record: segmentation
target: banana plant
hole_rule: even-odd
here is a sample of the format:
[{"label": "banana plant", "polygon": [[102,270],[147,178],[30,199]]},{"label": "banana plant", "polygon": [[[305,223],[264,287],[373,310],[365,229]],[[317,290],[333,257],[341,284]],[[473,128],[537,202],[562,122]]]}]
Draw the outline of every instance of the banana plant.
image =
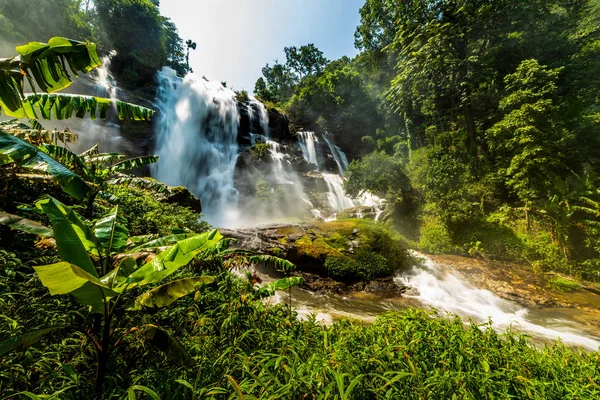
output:
[{"label": "banana plant", "polygon": [[[87,307],[93,316],[94,324],[89,327],[52,326],[18,335],[0,341],[0,356],[12,351],[26,348],[52,332],[68,328],[80,330],[88,337],[96,353],[96,390],[101,391],[109,359],[112,351],[121,341],[125,335],[137,332],[139,336],[155,344],[166,352],[167,357],[178,364],[187,365],[191,360],[179,342],[159,326],[147,325],[126,329],[124,333],[120,331],[114,318],[115,312],[124,308],[133,311],[168,306],[180,298],[194,292],[215,279],[211,276],[198,276],[174,280],[149,290],[134,298],[129,295],[132,289],[159,283],[193,260],[211,253],[214,248],[219,248],[224,237],[216,230],[191,236],[168,247],[150,261],[139,267],[132,257],[122,258],[116,267],[108,272],[108,267],[112,262],[112,257],[126,246],[128,233],[118,217],[118,207],[98,221],[93,228],[87,225],[79,214],[52,197],[37,202],[37,206],[48,216],[52,225],[52,232],[62,261],[54,264],[33,267],[43,285],[49,290],[51,295],[71,295],[82,305]],[[38,225],[28,229],[35,229],[45,233]],[[118,339],[117,333],[122,333]]]},{"label": "banana plant", "polygon": [[[78,200],[86,198],[93,200],[96,194],[104,188],[108,182],[117,179],[123,179],[123,173],[158,161],[158,156],[145,156],[130,158],[123,154],[117,153],[99,153],[97,145],[79,155],[75,154],[66,147],[53,144],[48,142],[59,138],[64,142],[74,141],[77,135],[69,132],[57,132],[51,135],[46,131],[33,129],[27,125],[14,120],[0,123],[0,167],[7,164],[45,174],[52,177],[62,187],[63,191]],[[33,145],[31,141],[36,141],[39,145]],[[127,177],[131,180],[136,178]]]},{"label": "banana plant", "polygon": [[[18,56],[7,59],[0,59],[0,108],[6,115],[17,118],[46,119],[56,118],[63,119],[74,116],[82,118],[89,114],[89,118],[96,119],[97,113],[100,118],[105,118],[113,103],[119,119],[150,120],[153,114],[153,110],[127,103],[98,97],[60,94],[54,93],[69,87],[72,82],[71,74],[77,77],[79,73],[87,73],[101,65],[95,43],[82,42],[61,37],[53,37],[47,43],[33,42],[17,47]],[[25,78],[32,88],[41,90],[44,94],[24,94]]]},{"label": "banana plant", "polygon": [[[8,164],[23,168],[30,168],[53,176],[66,193],[79,200],[87,198],[89,209],[97,192],[84,177],[48,156],[50,147],[41,148],[35,145],[41,140],[53,138],[55,145],[57,136],[67,142],[75,137],[69,132],[58,132],[54,134],[44,131],[36,120],[41,118],[45,119],[86,118],[107,118],[109,110],[116,110],[116,117],[121,120],[151,120],[154,111],[144,107],[115,100],[97,97],[55,93],[68,87],[72,82],[72,76],[88,72],[101,65],[95,44],[88,42],[80,42],[60,37],[53,37],[47,43],[33,42],[17,47],[18,56],[8,59],[0,59],[0,113],[17,118],[27,118],[34,121],[34,130],[25,125],[0,126],[0,168]],[[114,173],[134,168],[152,161],[145,159],[126,162],[113,166]],[[26,78],[34,91],[39,90],[44,93],[25,94],[24,90]]]}]

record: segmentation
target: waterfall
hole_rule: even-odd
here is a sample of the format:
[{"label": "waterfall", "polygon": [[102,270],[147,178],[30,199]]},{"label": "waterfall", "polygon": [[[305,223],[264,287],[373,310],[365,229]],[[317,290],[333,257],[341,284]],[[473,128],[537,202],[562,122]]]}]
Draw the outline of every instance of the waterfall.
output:
[{"label": "waterfall", "polygon": [[316,144],[318,141],[314,132],[310,132],[298,132],[299,143],[304,159],[310,163],[316,165],[319,170],[320,167],[317,155]]},{"label": "waterfall", "polygon": [[252,105],[258,109],[258,115],[259,123],[266,138],[270,139],[269,119],[267,110],[264,104],[256,99],[252,97],[250,100],[250,107],[248,107],[253,109]]},{"label": "waterfall", "polygon": [[331,207],[335,212],[339,212],[344,210],[350,208],[354,207],[354,203],[350,198],[346,196],[343,187],[343,179],[341,175],[334,174],[322,173],[324,179],[328,186],[329,190],[327,194],[328,201]]},{"label": "waterfall", "polygon": [[339,173],[342,177],[348,166],[348,161],[345,153],[338,146],[334,144],[328,133],[326,133],[323,137],[328,146],[331,153],[338,167]]},{"label": "waterfall", "polygon": [[101,57],[101,66],[96,69],[97,76],[95,90],[97,96],[107,97],[113,101],[117,99],[117,93],[118,87],[116,82],[114,78],[110,72],[111,59],[116,55],[116,51],[112,51],[108,55]]},{"label": "waterfall", "polygon": [[185,186],[200,198],[208,223],[224,227],[239,217],[237,206],[238,193],[234,186],[233,178],[238,152],[237,138],[239,119],[235,93],[218,82],[209,82],[194,74],[189,74],[183,79],[177,77],[174,71],[168,68],[164,68],[159,74],[159,89],[157,99],[157,105],[161,111],[156,130],[156,154],[160,157],[159,162],[154,165],[152,171],[155,178],[168,184]]},{"label": "waterfall", "polygon": [[[319,141],[319,137],[313,132],[298,132],[298,144],[305,160],[317,166],[317,170],[320,172],[328,187],[327,198],[330,208],[334,213],[338,213],[344,210],[358,206],[371,207],[375,213],[375,219],[378,220],[382,214],[386,201],[368,192],[361,192],[357,199],[352,199],[346,196],[343,187],[344,180],[343,176],[348,166],[348,160],[345,153],[335,144],[331,135],[327,133],[321,136],[337,167],[338,174],[328,173],[322,168],[325,163],[320,160],[327,160],[327,155],[323,153],[326,151]],[[359,218],[363,218],[363,213],[359,211],[355,214]],[[335,219],[335,215],[324,220]],[[321,212],[318,215],[321,219]],[[317,216],[313,209],[313,214]]]}]

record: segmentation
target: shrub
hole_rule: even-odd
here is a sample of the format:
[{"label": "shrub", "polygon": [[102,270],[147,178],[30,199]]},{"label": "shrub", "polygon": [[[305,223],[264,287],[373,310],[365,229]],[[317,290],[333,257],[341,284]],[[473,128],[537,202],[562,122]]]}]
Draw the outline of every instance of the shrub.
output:
[{"label": "shrub", "polygon": [[451,253],[456,251],[456,247],[453,245],[451,236],[446,226],[440,220],[427,218],[423,223],[420,230],[420,239],[418,245],[421,250],[431,253]]},{"label": "shrub", "polygon": [[[131,186],[127,187],[114,185],[109,187],[110,193],[114,194],[118,199],[115,203],[119,205],[120,211],[124,217],[129,221],[129,230],[131,236],[146,234],[152,234],[169,235],[175,231],[202,232],[209,229],[209,225],[204,221],[200,220],[201,215],[193,211],[189,208],[173,204],[164,203],[158,200],[158,195],[142,189]],[[107,207],[101,205],[99,215],[105,213],[112,205]]]},{"label": "shrub", "polygon": [[260,142],[251,147],[252,158],[255,160],[260,161],[264,161],[268,155],[269,155],[270,151],[269,145],[265,143]]}]

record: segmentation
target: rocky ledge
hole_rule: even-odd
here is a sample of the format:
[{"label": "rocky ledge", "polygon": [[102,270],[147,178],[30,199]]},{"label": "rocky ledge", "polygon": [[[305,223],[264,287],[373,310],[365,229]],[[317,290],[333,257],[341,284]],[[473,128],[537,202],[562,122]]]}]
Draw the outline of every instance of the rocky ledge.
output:
[{"label": "rocky ledge", "polygon": [[285,258],[296,265],[295,275],[301,276],[305,279],[304,289],[341,294],[359,291],[374,293],[382,297],[396,297],[402,294],[405,289],[397,286],[392,277],[397,270],[407,268],[410,264],[410,258],[401,239],[382,225],[369,220],[342,220],[329,222],[317,222],[308,224],[283,224],[235,230],[221,230],[223,235],[237,240],[236,247]]}]

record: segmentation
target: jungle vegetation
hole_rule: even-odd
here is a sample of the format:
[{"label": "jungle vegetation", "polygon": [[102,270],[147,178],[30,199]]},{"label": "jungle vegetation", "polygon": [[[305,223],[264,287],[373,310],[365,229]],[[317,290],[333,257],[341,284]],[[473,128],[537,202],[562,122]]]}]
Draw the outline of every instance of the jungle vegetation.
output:
[{"label": "jungle vegetation", "polygon": [[[174,26],[157,14],[157,0],[30,0],[14,3],[0,2],[0,33],[20,46],[5,53],[13,58],[0,60],[0,106],[3,118],[0,128],[0,398],[59,399],[172,399],[179,398],[298,399],[597,398],[600,394],[600,361],[598,355],[555,343],[537,347],[515,330],[500,335],[488,324],[466,324],[460,318],[419,310],[385,314],[372,325],[343,320],[326,327],[313,318],[300,322],[292,306],[265,302],[274,292],[299,284],[300,279],[285,277],[261,288],[254,277],[231,273],[240,266],[267,262],[286,276],[295,267],[286,260],[240,251],[203,221],[200,214],[185,205],[169,202],[170,193],[178,189],[129,173],[132,169],[155,162],[157,157],[130,158],[119,153],[102,153],[97,145],[78,154],[69,149],[77,132],[44,130],[44,120],[70,117],[146,121],[153,117],[152,109],[96,97],[60,95],[77,73],[84,74],[101,65],[95,43],[57,37],[87,38],[109,47],[103,35],[121,37],[122,79],[131,86],[142,85],[155,69],[181,57],[169,47],[182,45]],[[271,97],[307,128],[331,131],[354,160],[349,172],[348,191],[367,188],[387,196],[397,207],[396,221],[418,221],[420,247],[434,251],[477,251],[538,261],[541,268],[565,269],[589,278],[597,270],[595,150],[595,9],[595,2],[530,2],[514,11],[516,2],[404,2],[368,0],[363,8],[356,44],[364,51],[356,58],[327,62],[315,46],[288,49],[290,62],[275,75],[293,75],[286,90]],[[116,22],[129,13],[159,45],[148,48],[128,39],[128,30],[104,31],[99,21],[108,18]],[[52,13],[54,25],[39,23],[26,32],[19,21]],[[365,155],[352,139],[362,138],[372,152]],[[26,79],[35,85],[36,94],[22,93]],[[467,37],[467,59],[455,49]],[[551,148],[532,139],[550,139]],[[542,175],[529,165],[541,162]],[[508,20],[509,10],[520,18]],[[582,262],[584,250],[593,255]]]}]

